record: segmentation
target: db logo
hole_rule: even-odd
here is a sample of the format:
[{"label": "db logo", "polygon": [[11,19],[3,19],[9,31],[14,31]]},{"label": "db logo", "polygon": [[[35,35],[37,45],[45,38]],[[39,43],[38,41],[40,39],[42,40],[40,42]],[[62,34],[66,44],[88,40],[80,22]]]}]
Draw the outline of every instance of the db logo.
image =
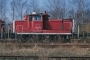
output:
[{"label": "db logo", "polygon": [[35,29],[39,30],[41,28],[39,24],[36,24],[36,25]]},{"label": "db logo", "polygon": [[40,27],[39,23],[38,25],[37,23],[36,27]]}]

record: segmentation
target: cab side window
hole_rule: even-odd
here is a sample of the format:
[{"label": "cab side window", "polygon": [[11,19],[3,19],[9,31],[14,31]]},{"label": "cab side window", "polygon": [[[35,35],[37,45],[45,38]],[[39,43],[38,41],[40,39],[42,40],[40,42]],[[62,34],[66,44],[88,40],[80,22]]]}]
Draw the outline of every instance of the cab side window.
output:
[{"label": "cab side window", "polygon": [[34,20],[36,21],[41,20],[41,16],[34,16]]},{"label": "cab side window", "polygon": [[32,16],[29,16],[29,21],[32,21]]}]

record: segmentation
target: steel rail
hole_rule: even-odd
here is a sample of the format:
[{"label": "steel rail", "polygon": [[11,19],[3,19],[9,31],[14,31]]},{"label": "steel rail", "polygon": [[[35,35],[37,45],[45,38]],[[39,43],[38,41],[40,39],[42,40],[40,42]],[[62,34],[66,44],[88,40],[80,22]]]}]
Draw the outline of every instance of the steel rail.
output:
[{"label": "steel rail", "polygon": [[16,58],[21,58],[25,57],[30,58],[41,58],[39,57],[44,58],[90,58],[90,56],[0,56],[0,59],[2,57],[11,58],[18,57]]},{"label": "steel rail", "polygon": [[86,48],[90,48],[90,44],[17,44],[17,46],[21,47],[19,46],[23,47],[21,46],[26,47],[46,47],[50,48],[51,46],[51,48],[60,47],[73,47],[73,46],[77,47]]},{"label": "steel rail", "polygon": [[48,43],[44,44],[34,43],[29,44],[31,43],[11,43],[9,44],[7,43],[4,45],[8,46],[12,45],[20,47],[37,47],[50,48],[63,47],[75,47],[86,48],[90,48],[90,44],[46,44]]}]

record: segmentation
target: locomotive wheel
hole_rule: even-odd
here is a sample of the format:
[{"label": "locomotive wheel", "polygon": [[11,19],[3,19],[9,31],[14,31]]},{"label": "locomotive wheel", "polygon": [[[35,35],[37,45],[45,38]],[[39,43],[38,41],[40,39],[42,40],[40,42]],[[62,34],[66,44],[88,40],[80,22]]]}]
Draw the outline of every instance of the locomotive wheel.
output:
[{"label": "locomotive wheel", "polygon": [[42,39],[40,41],[44,43],[47,43],[49,40],[49,36],[47,35],[42,35],[40,38]]},{"label": "locomotive wheel", "polygon": [[50,42],[57,42],[58,40],[58,36],[56,35],[50,35],[49,38]]},{"label": "locomotive wheel", "polygon": [[35,35],[35,40],[37,44],[39,41],[39,35]]},{"label": "locomotive wheel", "polygon": [[70,36],[68,35],[64,35],[63,38],[63,42],[68,43],[66,42],[70,42]]},{"label": "locomotive wheel", "polygon": [[32,40],[33,36],[31,35],[27,35],[29,36],[25,39],[27,39],[26,42],[28,43],[32,43],[33,42],[33,38]]},{"label": "locomotive wheel", "polygon": [[61,43],[63,38],[62,37],[61,35],[57,35],[57,42]]},{"label": "locomotive wheel", "polygon": [[32,35],[32,42],[38,43],[39,39],[39,35]]},{"label": "locomotive wheel", "polygon": [[43,38],[43,35],[39,35],[39,42],[42,42]]}]

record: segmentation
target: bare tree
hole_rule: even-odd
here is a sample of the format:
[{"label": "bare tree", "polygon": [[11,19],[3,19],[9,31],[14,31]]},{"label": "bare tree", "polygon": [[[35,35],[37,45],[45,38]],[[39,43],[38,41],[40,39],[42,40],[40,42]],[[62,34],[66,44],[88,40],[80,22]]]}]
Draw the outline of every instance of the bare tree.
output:
[{"label": "bare tree", "polygon": [[65,18],[66,16],[66,5],[65,0],[49,0],[46,2],[46,6],[51,15],[52,18]]},{"label": "bare tree", "polygon": [[13,6],[16,12],[16,16],[20,18],[22,21],[23,15],[24,15],[26,11],[25,12],[26,8],[25,10],[26,6],[24,5],[28,4],[26,2],[28,1],[25,0],[15,0],[14,3],[15,3],[15,7]]},{"label": "bare tree", "polygon": [[38,0],[30,0],[29,3],[31,4],[28,4],[29,6],[30,11],[28,12],[35,12],[40,13],[40,8],[39,4],[40,4]]},{"label": "bare tree", "polygon": [[[12,0],[11,3],[11,9],[12,13],[11,11],[12,20],[17,19],[21,19],[22,20],[24,15],[26,14],[30,14],[33,10],[34,11],[39,13],[40,11],[39,4],[37,0],[31,0],[33,1],[27,0],[28,1],[24,0]],[[28,3],[27,4],[27,2],[28,2]]]},{"label": "bare tree", "polygon": [[0,0],[0,19],[5,20],[6,20],[6,16],[7,4],[7,0]]},{"label": "bare tree", "polygon": [[15,16],[15,0],[12,0],[11,3],[11,8],[12,14],[11,12],[12,20],[14,20]]},{"label": "bare tree", "polygon": [[[71,17],[75,19],[77,23],[77,25],[80,25],[81,27],[81,32],[84,39],[84,23],[86,22],[87,18],[86,17],[87,15],[85,13],[88,6],[87,0],[72,0],[72,6],[73,4],[72,8],[73,7],[70,12],[70,15],[73,15]],[[72,11],[72,12],[71,13],[71,11]]]}]

